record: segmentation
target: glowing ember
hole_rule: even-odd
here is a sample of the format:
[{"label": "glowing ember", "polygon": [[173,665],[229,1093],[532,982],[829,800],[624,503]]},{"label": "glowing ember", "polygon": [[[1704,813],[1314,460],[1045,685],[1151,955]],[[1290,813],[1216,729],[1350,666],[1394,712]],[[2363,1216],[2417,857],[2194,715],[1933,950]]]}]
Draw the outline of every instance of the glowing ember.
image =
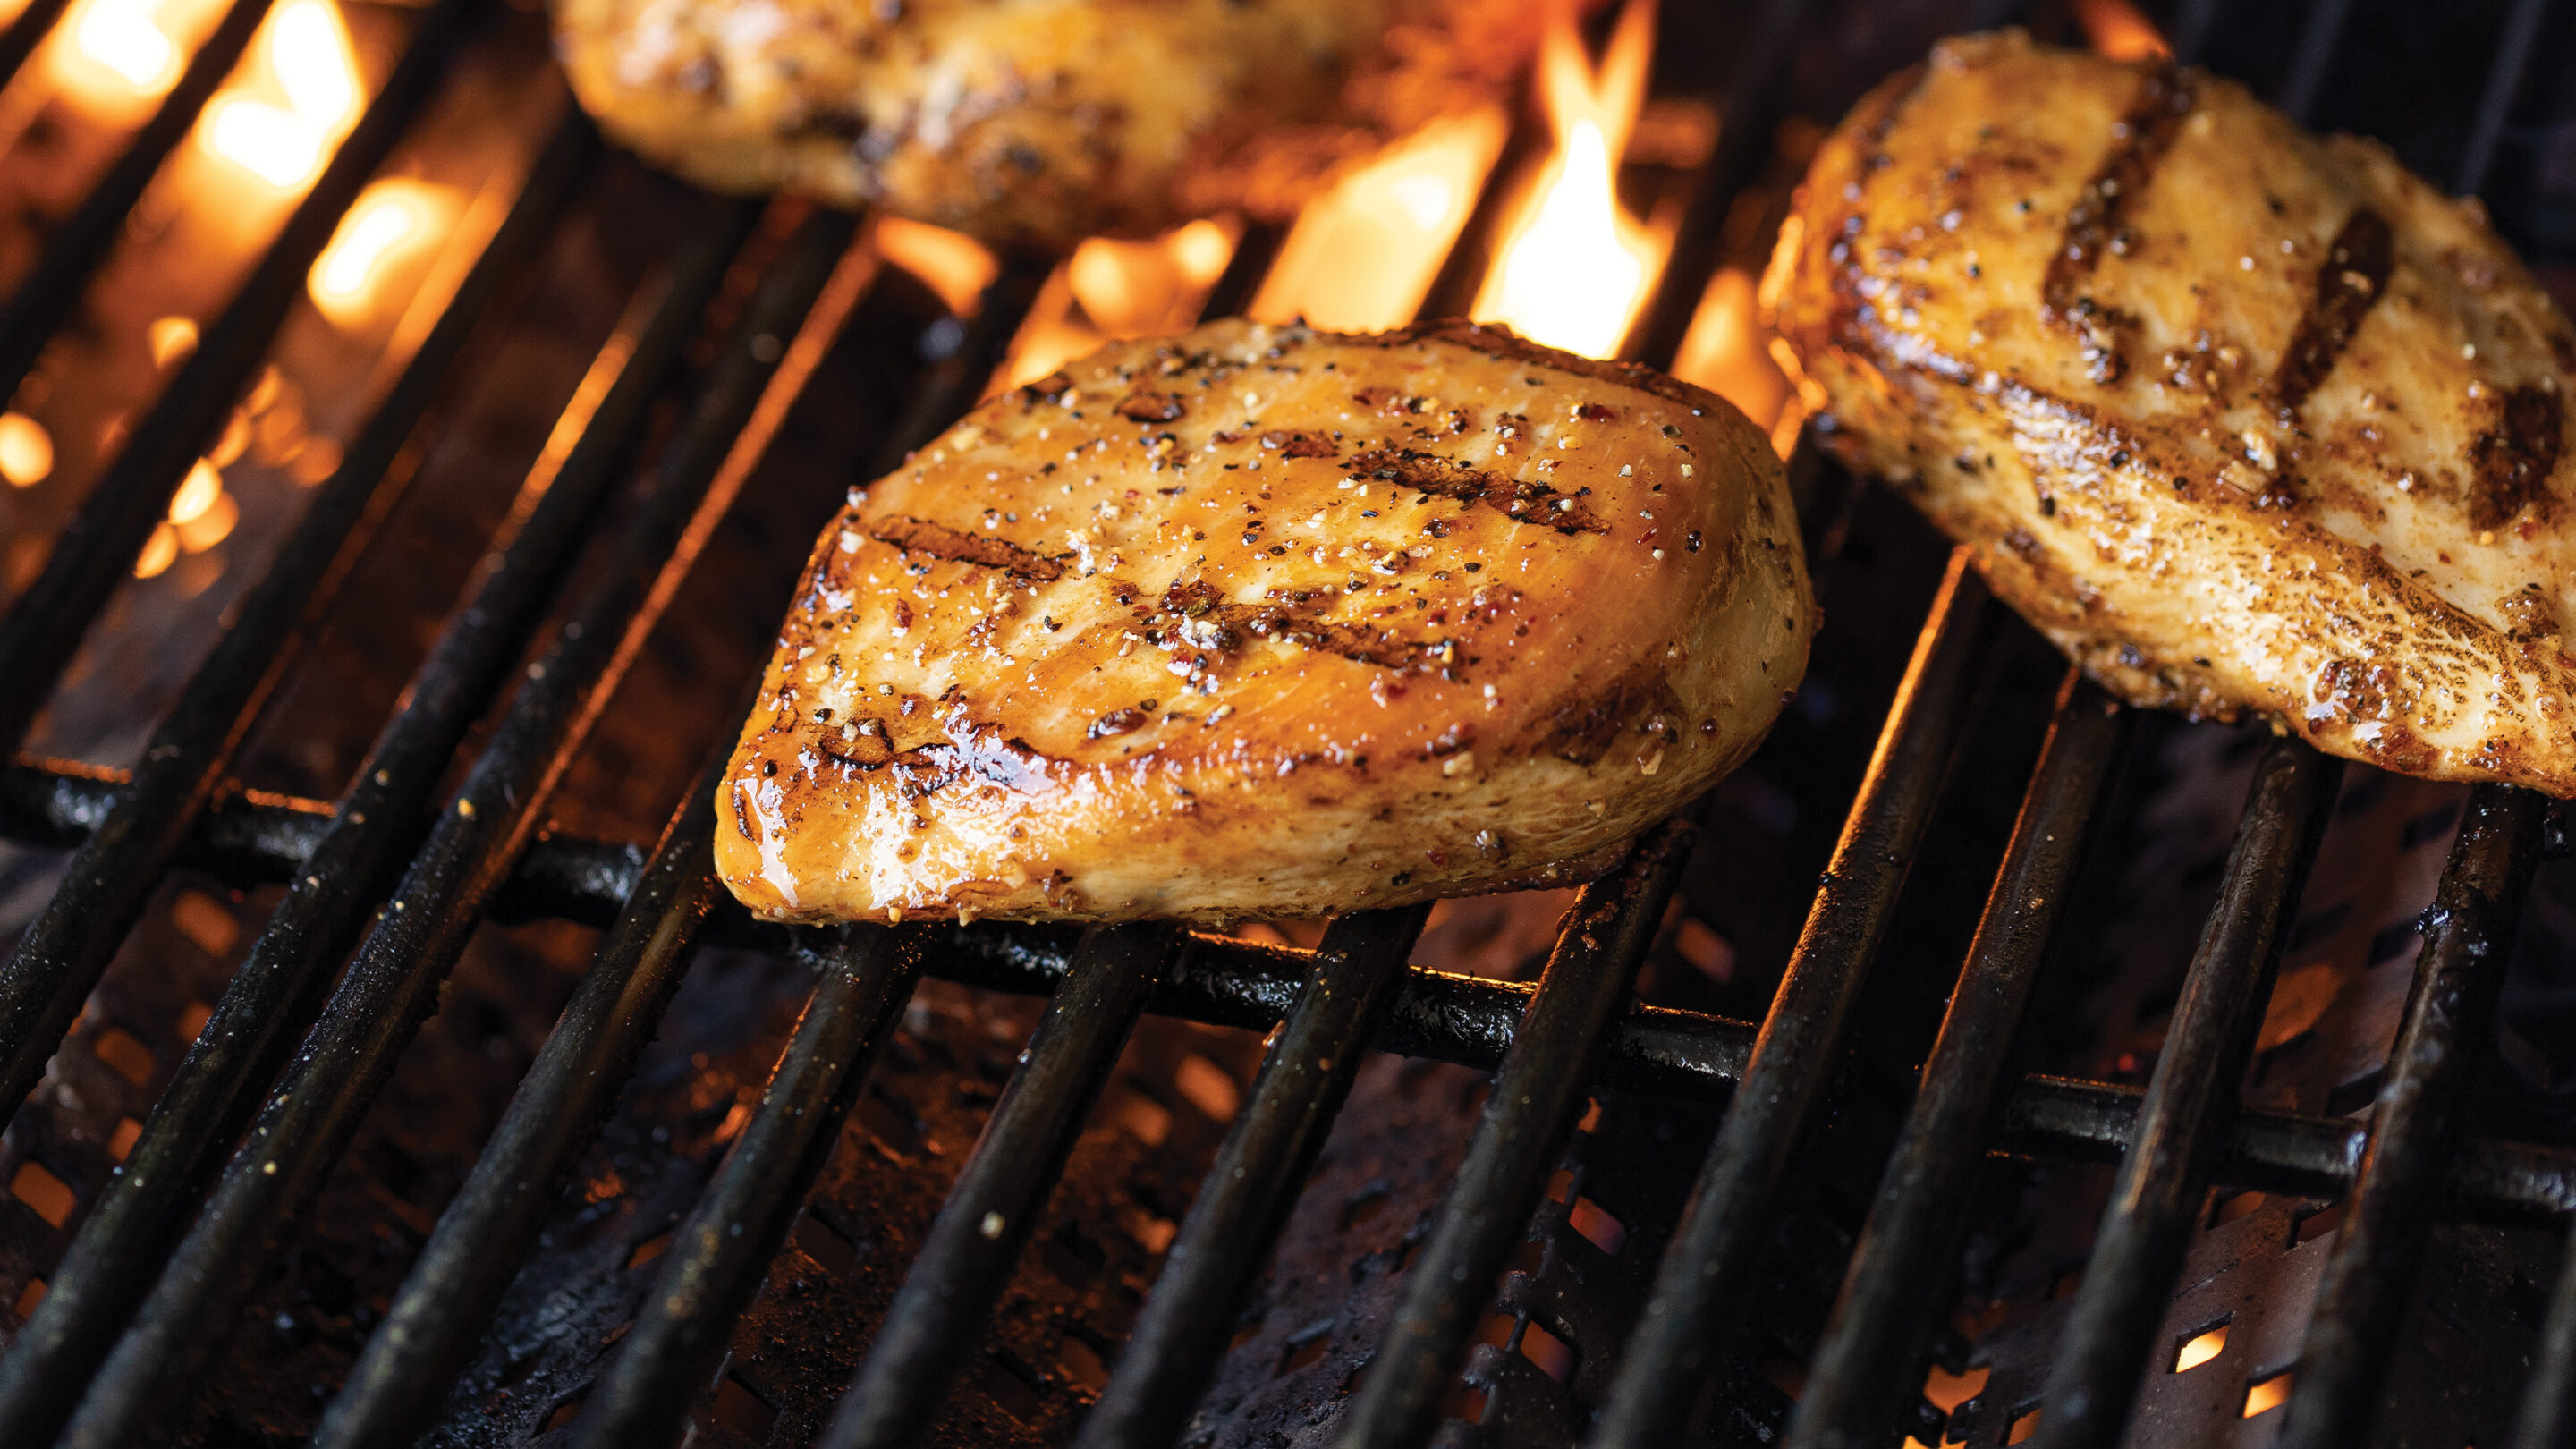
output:
[{"label": "glowing ember", "polygon": [[134,569],[135,577],[143,579],[152,578],[167,570],[178,556],[180,544],[176,530],[166,522],[157,526],[138,557]]},{"label": "glowing ember", "polygon": [[191,554],[203,552],[229,536],[239,519],[239,506],[231,494],[219,492],[207,508],[186,521],[172,524],[183,551]]},{"label": "glowing ember", "polygon": [[402,290],[388,285],[407,270],[401,263],[426,256],[454,220],[458,202],[450,190],[413,179],[389,178],[373,182],[342,219],[331,241],[310,269],[308,291],[316,305],[335,324],[352,329],[374,318],[381,302],[402,300],[393,294]]},{"label": "glowing ember", "polygon": [[121,125],[138,119],[179,80],[188,52],[212,25],[222,0],[77,0],[46,45],[44,67],[48,78],[77,109]]},{"label": "glowing ember", "polygon": [[1653,39],[1653,0],[1629,0],[1598,70],[1588,64],[1570,9],[1558,9],[1539,55],[1539,81],[1555,140],[1554,151],[1505,234],[1507,239],[1472,312],[1479,319],[1504,321],[1532,339],[1591,357],[1614,354],[1663,263],[1671,239],[1633,218],[1617,203],[1615,170],[1643,97]]},{"label": "glowing ember", "polygon": [[151,323],[148,330],[148,343],[156,366],[165,368],[193,353],[198,339],[198,327],[192,318],[174,315],[160,318]]},{"label": "glowing ember", "polygon": [[110,72],[139,94],[158,96],[175,83],[180,71],[178,49],[138,0],[92,0],[71,31],[79,52]]},{"label": "glowing ember", "polygon": [[211,100],[200,128],[200,141],[207,150],[283,192],[297,191],[318,175],[329,153],[358,117],[361,91],[355,58],[342,17],[331,0],[286,0],[270,16],[253,51],[246,79]]},{"label": "glowing ember", "polygon": [[30,487],[50,475],[54,462],[54,450],[50,434],[40,423],[20,413],[0,413],[0,476],[16,487]]},{"label": "glowing ember", "polygon": [[1489,109],[1437,121],[1390,148],[1304,207],[1248,314],[1267,321],[1287,321],[1301,316],[1320,327],[1364,332],[1399,325],[1413,318],[1460,231],[1505,139],[1507,121],[1501,112]]},{"label": "glowing ember", "polygon": [[222,480],[219,472],[206,460],[200,459],[194,465],[175,494],[169,507],[169,520],[175,524],[189,523],[206,512],[222,494]]}]

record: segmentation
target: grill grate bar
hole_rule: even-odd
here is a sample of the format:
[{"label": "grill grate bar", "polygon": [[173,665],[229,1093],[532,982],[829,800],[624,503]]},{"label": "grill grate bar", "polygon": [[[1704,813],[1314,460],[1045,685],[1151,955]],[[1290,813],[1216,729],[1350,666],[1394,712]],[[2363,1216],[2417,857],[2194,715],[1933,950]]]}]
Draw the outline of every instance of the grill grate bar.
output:
[{"label": "grill grate bar", "polygon": [[1974,1198],[1975,1179],[1985,1155],[1981,1139],[2045,953],[2080,867],[2097,808],[2127,741],[2134,716],[2071,668],[2005,855],[1945,1018],[1920,1075],[1922,1085],[1892,1154],[1789,1430],[1789,1449],[1878,1443],[1914,1395],[1908,1371],[1917,1367]]},{"label": "grill grate bar", "polygon": [[[149,1284],[150,1267],[196,1206],[196,1199],[311,1011],[317,975],[346,951],[390,869],[417,838],[430,791],[536,624],[551,586],[666,371],[677,358],[755,213],[732,207],[688,249],[638,337],[623,327],[593,374],[614,379],[567,455],[541,461],[521,504],[527,515],[430,655],[403,710],[389,724],[149,1118],[125,1165],[84,1221],[35,1319],[0,1360],[0,1442],[42,1440]],[[34,1083],[90,985],[72,981],[29,1009],[45,1013],[35,1028],[9,1019],[4,1063]]]},{"label": "grill grate bar", "polygon": [[[1755,1025],[1688,1010],[1640,1004],[1614,1026],[1597,1079],[1613,1089],[1679,1099],[1722,1100],[1740,1078],[1755,1035]],[[1409,967],[1397,1000],[1368,1049],[1492,1070],[1506,1054],[1534,987]],[[1149,999],[1149,1013],[1264,1032],[1291,1012],[1313,957],[1306,951],[1193,933],[1183,957]],[[2031,1075],[2004,1100],[1994,1151],[2061,1161],[2118,1162],[2125,1151],[2143,1094],[2133,1087]],[[2348,1188],[2360,1157],[2363,1130],[2345,1119],[2252,1111],[2227,1128],[2213,1181],[2223,1186],[2333,1196]],[[500,899],[529,907],[514,915],[496,906],[498,919],[557,917],[605,927],[641,876],[635,846],[557,836],[531,847]],[[2549,1221],[2576,1208],[2576,1153],[2482,1138],[2465,1147],[2449,1189],[2456,1210],[2471,1221]],[[214,870],[237,885],[288,880],[310,846],[312,819],[327,821],[328,805],[265,796],[217,808],[181,863]],[[1061,942],[1042,929],[989,921],[958,929],[934,959],[932,974],[976,989],[1045,996],[1060,983],[1069,960]],[[107,810],[115,772],[53,774],[22,765],[0,779],[0,819],[10,838],[46,845],[77,844],[82,825]],[[789,950],[785,930],[754,922],[727,898],[719,901],[705,931],[713,943],[777,951]]]},{"label": "grill grate bar", "polygon": [[1360,913],[1333,922],[1253,1085],[1250,1101],[1237,1116],[1179,1230],[1101,1397],[1087,1417],[1077,1449],[1114,1449],[1170,1443],[1181,1434],[1226,1349],[1227,1340],[1362,1064],[1361,1044],[1377,1039],[1406,979],[1405,960],[1430,913],[1428,904],[1400,910]]},{"label": "grill grate bar", "polygon": [[2458,195],[2475,195],[2483,190],[2508,113],[2523,80],[2549,0],[2514,0],[2490,67],[2471,132],[2454,177],[2452,191]]},{"label": "grill grate bar", "polygon": [[453,1202],[448,1206],[312,1439],[316,1449],[357,1449],[399,1442],[419,1423],[472,1349],[472,1337],[486,1323],[536,1241],[546,1211],[609,1115],[679,984],[710,912],[725,895],[708,864],[718,817],[714,801],[727,759],[720,750],[681,802],[641,879]]},{"label": "grill grate bar", "polygon": [[[895,1449],[915,1442],[927,1428],[1024,1248],[1039,1214],[1157,979],[1175,952],[1180,933],[1166,924],[1135,923],[1091,928],[1085,935],[1064,984],[1058,988],[875,1334],[871,1347],[818,1443],[824,1449]],[[788,1199],[768,1207],[784,1221],[799,1205]]]},{"label": "grill grate bar", "polygon": [[2216,905],[2209,916],[2143,1100],[2132,1137],[2047,1385],[2040,1431],[2050,1449],[2115,1445],[2121,1436],[2178,1277],[2270,990],[2293,912],[2332,806],[2341,765],[2286,737],[2270,743],[2259,763]]},{"label": "grill grate bar", "polygon": [[1734,54],[1721,95],[1722,110],[1715,153],[1697,178],[1656,287],[1633,330],[1625,355],[1667,367],[1680,349],[1697,312],[1707,280],[1721,259],[1718,254],[1729,212],[1758,175],[1778,135],[1791,46],[1801,31],[1809,0],[1763,0]]},{"label": "grill grate bar", "polygon": [[11,83],[38,46],[49,36],[69,7],[71,0],[31,0],[0,36],[0,89]]},{"label": "grill grate bar", "polygon": [[679,1233],[643,1309],[573,1425],[577,1445],[610,1449],[669,1442],[682,1432],[689,1403],[712,1375],[725,1350],[733,1321],[758,1288],[810,1186],[838,1141],[841,1126],[890,1028],[909,1000],[937,931],[926,925],[847,927],[823,954],[817,987],[750,1121]]},{"label": "grill grate bar", "polygon": [[[210,443],[304,286],[307,270],[335,232],[340,217],[384,159],[442,76],[455,44],[483,0],[441,0],[423,16],[404,55],[250,275],[58,535],[40,573],[0,620],[0,677],[13,685],[0,693],[0,754],[19,746],[94,617],[123,579],[182,481]],[[17,1102],[24,1090],[0,1090],[0,1101]]]},{"label": "grill grate bar", "polygon": [[74,210],[47,238],[43,251],[0,315],[0,396],[14,395],[53,335],[80,302],[88,282],[111,253],[133,207],[170,152],[196,122],[203,107],[234,68],[272,7],[273,0],[235,0],[192,58],[183,75],[114,163]]},{"label": "grill grate bar", "polygon": [[2489,783],[2476,788],[2430,912],[2407,1010],[2371,1122],[2368,1145],[2320,1284],[2291,1389],[2281,1443],[2291,1449],[2361,1442],[2379,1403],[2440,1204],[2442,1177],[2461,1137],[2473,1071],[2491,1046],[2494,1014],[2524,900],[2538,859],[2545,801],[2533,792]]},{"label": "grill grate bar", "polygon": [[[859,928],[836,949],[748,1128],[695,1208],[695,1221],[720,1222],[737,1231],[682,1233],[647,1305],[576,1425],[583,1442],[621,1446],[653,1433],[676,1432],[690,1399],[721,1357],[728,1328],[750,1300],[830,1149],[893,1016],[907,1003],[935,929],[926,925],[898,929],[894,945],[879,947],[876,928]],[[1048,270],[1031,256],[1006,258],[957,351],[929,369],[878,453],[875,473],[889,471],[972,404],[1001,361]],[[714,890],[712,857],[700,852],[706,890]],[[1051,992],[1071,970],[1070,961],[1038,989]],[[758,1233],[738,1234],[747,1217],[760,1225]]]},{"label": "grill grate bar", "polygon": [[1698,837],[1696,805],[1636,842],[1620,868],[1583,888],[1561,929],[1526,1016],[1491,1085],[1480,1122],[1413,1265],[1337,1441],[1351,1449],[1390,1449],[1427,1440],[1502,1267],[1526,1228],[1584,1110],[1592,1069],[1608,1026],[1628,999],[1630,985],[1661,923],[1664,902]]},{"label": "grill grate bar", "polygon": [[[608,568],[582,591],[540,663],[530,666],[492,738],[405,873],[390,905],[359,951],[160,1282],[101,1371],[66,1436],[76,1444],[116,1445],[134,1438],[143,1405],[191,1378],[198,1358],[301,1206],[330,1170],[435,999],[501,879],[538,824],[558,780],[697,553],[699,542],[775,429],[750,426],[776,383],[791,397],[810,372],[788,373],[778,340],[807,328],[835,334],[874,268],[873,253],[850,246],[857,222],[846,213],[816,211],[805,220],[751,298],[679,434],[662,453],[648,489],[623,509]],[[849,283],[831,312],[814,305],[835,282]]]},{"label": "grill grate bar", "polygon": [[2510,1438],[2511,1449],[2559,1449],[2576,1438],[2576,1252],[2562,1247],[2561,1264],[2542,1333],[2535,1348],[2533,1371]]},{"label": "grill grate bar", "polygon": [[2351,10],[2351,0],[2313,0],[2297,40],[2292,65],[2283,87],[2280,107],[2292,121],[2304,127],[2311,125]]},{"label": "grill grate bar", "polygon": [[[417,459],[409,440],[495,295],[551,231],[565,199],[598,152],[588,122],[569,119],[541,154],[515,204],[427,337],[325,484],[147,744],[136,771],[67,865],[64,880],[0,971],[0,1000],[69,1002],[72,1008],[98,981],[186,839],[260,710],[322,617],[375,527],[407,487]],[[16,1071],[39,1072],[60,1036],[48,1027],[26,1033]],[[0,1369],[0,1422],[8,1415],[10,1369]]]},{"label": "grill grate bar", "polygon": [[1661,1260],[1644,1314],[1629,1340],[1593,1442],[1611,1446],[1668,1443],[1691,1408],[1721,1306],[1738,1296],[1762,1237],[1770,1198],[1835,1066],[1839,1039],[1978,700],[1974,677],[1997,611],[1986,586],[1958,549],[1918,642],[1799,942],[1782,979],[1736,1095]]},{"label": "grill grate bar", "polygon": [[[417,819],[465,732],[484,708],[535,625],[585,520],[610,481],[663,377],[680,353],[753,215],[738,207],[688,255],[639,341],[622,332],[593,374],[617,379],[567,455],[541,460],[522,496],[517,530],[425,662],[405,707],[385,729],[229,992],[245,996],[241,1011],[219,1009],[204,1070],[219,1078],[236,1069],[238,1048],[255,1057],[288,1034],[276,1013],[295,1000],[312,972],[347,948],[362,908],[421,829]],[[76,1014],[90,980],[41,980],[13,971],[0,974],[0,1101],[23,1101]],[[255,1012],[248,1003],[253,991],[267,993]]]},{"label": "grill grate bar", "polygon": [[[622,325],[582,388],[571,425],[578,440],[537,459],[507,546],[488,556],[476,588],[415,678],[410,701],[379,738],[303,876],[295,880],[157,1105],[112,1195],[135,1199],[112,1213],[96,1212],[74,1247],[119,1288],[84,1307],[80,1370],[103,1348],[149,1284],[149,1264],[181,1229],[232,1143],[330,980],[325,973],[361,928],[361,912],[418,837],[437,778],[532,632],[586,518],[595,510],[644,415],[756,216],[751,206],[728,206],[687,243],[669,283],[635,303],[645,325]],[[296,1128],[277,1122],[264,1127],[280,1154],[281,1176],[263,1176],[233,1194],[292,1188]],[[440,898],[417,891],[389,919],[404,937],[440,925]],[[198,1223],[198,1238],[281,1229],[262,1208],[221,1226],[211,1214]],[[325,1016],[325,1031],[392,1030],[390,1018]],[[367,952],[379,961],[394,948],[394,931],[378,931]],[[536,707],[541,694],[533,680],[513,704],[513,717]],[[316,1091],[293,1111],[328,1109],[331,1094]],[[312,1041],[298,1080],[312,1080]]]}]

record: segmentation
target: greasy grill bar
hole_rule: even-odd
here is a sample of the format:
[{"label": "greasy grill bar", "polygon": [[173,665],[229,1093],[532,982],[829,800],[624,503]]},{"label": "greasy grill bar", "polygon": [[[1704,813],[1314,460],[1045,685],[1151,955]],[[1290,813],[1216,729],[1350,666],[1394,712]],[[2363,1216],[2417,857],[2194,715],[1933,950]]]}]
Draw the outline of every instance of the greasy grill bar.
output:
[{"label": "greasy grill bar", "polygon": [[[1722,1328],[1757,1271],[1801,1147],[1830,1103],[1857,1007],[1961,752],[1971,749],[2002,610],[1954,557],[1877,742],[1768,1015],[1759,1025],[1632,1002],[1630,985],[1664,920],[1701,812],[1672,821],[1581,893],[1534,987],[1407,968],[1427,907],[1336,920],[1312,950],[1169,928],[1122,925],[1083,934],[990,923],[783,932],[753,925],[717,888],[708,843],[716,829],[712,763],[649,849],[543,834],[548,803],[609,696],[880,263],[860,218],[794,204],[702,201],[672,261],[633,301],[401,706],[337,802],[240,796],[223,788],[249,731],[407,476],[469,338],[601,162],[586,122],[569,119],[546,146],[484,252],[129,772],[22,756],[0,777],[0,830],[15,841],[72,852],[53,900],[0,968],[0,1072],[18,1102],[33,1088],[156,885],[174,867],[285,897],[0,1362],[0,1443],[136,1443],[191,1391],[256,1274],[284,1247],[484,919],[558,917],[606,927],[589,969],[312,1441],[375,1445],[424,1423],[536,1245],[542,1217],[615,1103],[702,939],[796,953],[815,992],[759,1100],[560,1443],[676,1443],[923,975],[1050,999],[1021,1059],[819,1443],[913,1442],[938,1408],[993,1310],[1131,1028],[1147,1012],[1274,1033],[1079,1441],[1094,1446],[1177,1443],[1371,1046],[1486,1068],[1495,1074],[1474,1139],[1333,1434],[1336,1443],[1430,1443],[1440,1429],[1478,1322],[1598,1085],[1729,1103],[1583,1441],[1671,1443],[1711,1380]],[[1914,1388],[1944,1310],[1958,1235],[1979,1164],[1993,1153],[2118,1164],[2038,1423],[2040,1443],[2119,1443],[2213,1184],[2346,1198],[2284,1422],[2290,1442],[2316,1447],[2365,1437],[2437,1219],[2551,1222],[2576,1209],[2576,1153],[2468,1129],[2469,1074],[2486,1051],[2517,919],[2552,827],[2537,795],[2480,787],[2443,873],[2377,1114],[2360,1119],[2243,1110],[2235,1102],[2341,771],[2297,742],[2268,745],[2152,1075],[2142,1087],[2019,1074],[2010,1050],[2134,723],[2079,677],[2068,676],[1956,991],[1800,1395],[1790,1439],[1801,1446],[1938,1442],[1946,1426]],[[227,413],[247,386],[315,257],[475,23],[473,0],[440,0],[322,176],[0,622],[0,740],[21,747],[51,687]],[[1817,21],[1798,0],[1767,0],[1725,66],[1719,136],[1637,328],[1635,351],[1668,364],[1686,332],[1737,197],[1781,124],[1781,77]],[[1,316],[0,369],[22,377],[131,205],[268,7],[240,1]],[[953,418],[1002,362],[1046,265],[1011,257],[944,358],[925,366],[904,417],[869,461],[877,469]],[[2521,1409],[2518,1443],[2548,1445],[2576,1430],[2576,1254]],[[2542,28],[2543,5],[2518,0],[2459,163],[2461,190],[2475,191]],[[2299,32],[2283,102],[2311,110],[2329,84],[2346,5],[2317,0]],[[725,314],[717,351],[668,437],[650,426],[693,340]],[[1279,240],[1257,230],[1238,246],[1206,309],[1240,308]],[[0,41],[13,69],[64,7],[39,0]],[[584,534],[610,532],[609,563],[554,597]],[[468,770],[449,781],[473,722],[519,677]],[[2186,4],[2172,31],[2187,54],[2226,22]],[[1503,164],[1466,225],[1472,248],[1503,206]],[[750,681],[711,682],[699,703],[738,716]],[[2001,1443],[2020,1406],[1967,1424],[1973,1444]],[[642,504],[603,508],[639,455]]]}]

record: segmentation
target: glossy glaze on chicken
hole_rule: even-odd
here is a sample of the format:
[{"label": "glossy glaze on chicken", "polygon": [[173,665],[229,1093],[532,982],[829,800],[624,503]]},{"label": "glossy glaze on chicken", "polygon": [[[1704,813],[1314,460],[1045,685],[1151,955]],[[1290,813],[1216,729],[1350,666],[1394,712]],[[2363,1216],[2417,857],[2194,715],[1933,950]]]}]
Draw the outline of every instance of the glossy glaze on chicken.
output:
[{"label": "glossy glaze on chicken", "polygon": [[1338,912],[1598,873],[1629,838],[1705,788],[1757,744],[1802,672],[1814,613],[1781,469],[1760,431],[1715,396],[1637,367],[1590,362],[1460,323],[1360,338],[1233,321],[1107,349],[1039,383],[997,397],[852,502],[821,538],[720,796],[719,867],[737,896],[772,920],[890,919],[918,915],[1225,920]]},{"label": "glossy glaze on chicken", "polygon": [[2257,711],[2331,752],[2434,779],[2497,779],[2576,795],[2576,666],[2564,644],[2576,571],[2564,397],[2576,364],[2576,332],[2469,203],[2449,201],[2370,141],[2309,137],[2231,82],[2156,62],[2126,64],[2040,46],[2009,30],[1951,41],[1857,107],[1818,154],[1766,282],[1765,299],[1842,456],[1901,485],[1975,556],[2000,593],[2106,685],[2132,701],[2221,718]]},{"label": "glossy glaze on chicken", "polygon": [[993,241],[1059,251],[1094,233],[1139,234],[1232,209],[1282,220],[1335,168],[1433,120],[1502,97],[1532,51],[1547,6],[1514,0],[667,0],[553,0],[559,53],[579,100],[611,135],[703,186],[743,193],[785,188],[844,205],[870,203]]}]

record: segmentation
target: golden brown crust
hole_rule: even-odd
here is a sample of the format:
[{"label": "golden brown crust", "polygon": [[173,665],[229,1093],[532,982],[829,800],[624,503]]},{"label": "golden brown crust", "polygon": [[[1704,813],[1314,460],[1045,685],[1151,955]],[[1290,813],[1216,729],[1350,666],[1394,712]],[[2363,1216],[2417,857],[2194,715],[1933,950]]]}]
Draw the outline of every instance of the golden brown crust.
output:
[{"label": "golden brown crust", "polygon": [[884,919],[923,913],[1077,919],[1280,917],[1329,913],[1517,885],[1581,879],[1751,751],[1801,674],[1814,614],[1781,472],[1761,433],[1715,396],[1648,373],[1536,348],[1501,330],[1446,323],[1373,338],[1226,321],[1158,342],[1124,343],[985,405],[891,476],[859,492],[820,541],[720,797],[719,868],[736,895],[773,920]]},{"label": "golden brown crust", "polygon": [[2367,141],[2310,138],[2227,80],[2041,47],[2008,30],[1943,43],[1923,69],[1876,91],[1819,152],[1765,282],[1765,297],[1840,454],[1895,481],[1974,554],[2000,594],[2123,698],[2223,719],[2253,710],[2334,753],[2434,779],[2501,780],[2576,795],[2576,742],[2566,710],[2576,673],[2561,638],[2576,561],[2568,536],[2564,398],[2576,333],[2469,203],[2451,203]]},{"label": "golden brown crust", "polygon": [[577,96],[614,137],[699,183],[725,191],[795,190],[846,206],[865,202],[998,241],[1058,251],[1093,233],[1139,234],[1230,209],[1282,220],[1334,169],[1438,117],[1498,98],[1531,51],[1546,7],[1501,0],[900,0],[553,0],[558,50]]}]

